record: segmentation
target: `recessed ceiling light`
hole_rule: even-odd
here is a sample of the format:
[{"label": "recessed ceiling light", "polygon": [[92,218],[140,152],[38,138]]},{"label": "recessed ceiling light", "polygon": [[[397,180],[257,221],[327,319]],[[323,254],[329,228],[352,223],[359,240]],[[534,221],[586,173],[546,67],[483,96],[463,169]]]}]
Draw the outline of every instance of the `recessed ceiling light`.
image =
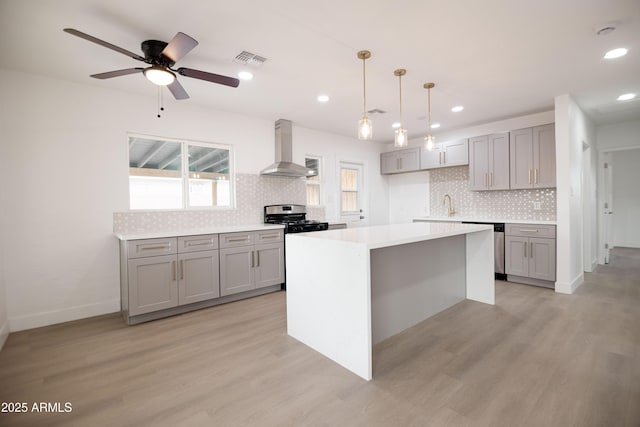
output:
[{"label": "recessed ceiling light", "polygon": [[317,98],[318,102],[325,103],[329,101],[330,99],[328,95],[319,95]]},{"label": "recessed ceiling light", "polygon": [[246,71],[242,71],[238,73],[238,78],[242,80],[252,80],[253,78],[253,74],[250,72]]},{"label": "recessed ceiling light", "polygon": [[440,127],[441,125],[438,123],[433,123],[431,126],[432,129],[436,129]]},{"label": "recessed ceiling light", "polygon": [[399,122],[395,122],[392,124],[392,128],[396,129],[400,127],[401,125],[401,123]]},{"label": "recessed ceiling light", "polygon": [[605,59],[612,59],[621,57],[627,54],[628,50],[625,48],[619,48],[608,51],[604,56]]},{"label": "recessed ceiling light", "polygon": [[618,97],[617,100],[620,101],[625,101],[633,99],[637,96],[636,95],[635,93],[626,93],[628,94],[623,94]]},{"label": "recessed ceiling light", "polygon": [[463,106],[456,106],[451,109],[452,112],[459,112],[465,109],[464,108]]}]

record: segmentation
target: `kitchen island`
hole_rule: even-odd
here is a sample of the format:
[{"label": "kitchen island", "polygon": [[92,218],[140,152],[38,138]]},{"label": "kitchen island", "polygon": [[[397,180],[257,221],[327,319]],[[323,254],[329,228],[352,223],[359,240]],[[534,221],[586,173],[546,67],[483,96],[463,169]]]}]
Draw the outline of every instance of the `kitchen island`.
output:
[{"label": "kitchen island", "polygon": [[286,235],[287,303],[287,322],[288,334],[367,380],[373,378],[372,365],[373,345],[402,331],[466,299],[494,305],[493,227],[485,225],[446,223],[409,223]]}]

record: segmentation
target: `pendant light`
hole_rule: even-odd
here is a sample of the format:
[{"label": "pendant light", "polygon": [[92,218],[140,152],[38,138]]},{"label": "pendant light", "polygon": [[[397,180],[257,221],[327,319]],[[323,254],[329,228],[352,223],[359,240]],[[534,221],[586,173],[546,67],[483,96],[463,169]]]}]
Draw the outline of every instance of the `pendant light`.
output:
[{"label": "pendant light", "polygon": [[394,147],[404,147],[408,145],[408,141],[407,132],[403,127],[402,122],[402,86],[401,79],[406,73],[406,69],[397,69],[394,71],[394,75],[399,77],[399,84],[400,116],[400,124],[399,128],[395,132]]},{"label": "pendant light", "polygon": [[366,76],[365,63],[366,59],[371,58],[371,52],[367,50],[362,50],[357,53],[357,57],[362,60],[363,64],[363,115],[362,119],[358,122],[358,139],[363,140],[368,140],[372,139],[372,124],[371,120],[367,117],[366,98]]},{"label": "pendant light", "polygon": [[425,147],[428,151],[432,151],[434,147],[434,138],[431,134],[431,112],[430,95],[430,91],[436,84],[429,82],[424,84],[423,88],[427,89],[428,99],[428,113],[427,117],[428,129],[428,134],[425,138]]}]

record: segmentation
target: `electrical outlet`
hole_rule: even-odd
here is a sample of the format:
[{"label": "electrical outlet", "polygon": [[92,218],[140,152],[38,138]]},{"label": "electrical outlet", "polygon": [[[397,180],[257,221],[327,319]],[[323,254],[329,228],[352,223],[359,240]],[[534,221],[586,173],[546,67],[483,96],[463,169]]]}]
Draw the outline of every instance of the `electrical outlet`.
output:
[{"label": "electrical outlet", "polygon": [[536,201],[534,202],[533,203],[533,209],[536,210],[541,210],[541,202],[537,201]]}]

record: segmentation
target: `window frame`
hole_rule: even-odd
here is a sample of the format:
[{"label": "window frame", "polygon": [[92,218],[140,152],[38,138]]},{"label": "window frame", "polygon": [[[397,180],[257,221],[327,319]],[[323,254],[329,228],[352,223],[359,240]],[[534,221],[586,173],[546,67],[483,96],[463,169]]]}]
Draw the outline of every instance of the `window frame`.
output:
[{"label": "window frame", "polygon": [[[322,206],[322,190],[323,186],[322,182],[323,174],[322,167],[323,169],[323,160],[322,156],[312,155],[305,155],[305,167],[307,159],[310,159],[318,161],[318,167],[317,169],[318,173],[316,176],[318,180],[311,180],[309,177],[305,179],[305,202],[307,206],[311,206],[316,207]],[[317,187],[318,195],[318,204],[310,204],[308,199],[306,190],[309,185]]]},{"label": "window frame", "polygon": [[[129,132],[127,135],[128,144],[130,144],[132,138],[137,138],[150,140],[176,143],[180,144],[181,165],[180,174],[182,194],[182,206],[178,208],[131,208],[131,190],[129,166],[127,183],[129,206],[129,211],[136,212],[190,211],[221,210],[235,209],[236,205],[235,165],[234,146],[229,144],[195,140],[134,133]],[[195,146],[227,150],[229,154],[229,205],[225,206],[189,206],[189,186],[190,174],[188,160],[188,152],[189,146]],[[128,165],[130,165],[130,150],[128,149],[127,153]]]}]

